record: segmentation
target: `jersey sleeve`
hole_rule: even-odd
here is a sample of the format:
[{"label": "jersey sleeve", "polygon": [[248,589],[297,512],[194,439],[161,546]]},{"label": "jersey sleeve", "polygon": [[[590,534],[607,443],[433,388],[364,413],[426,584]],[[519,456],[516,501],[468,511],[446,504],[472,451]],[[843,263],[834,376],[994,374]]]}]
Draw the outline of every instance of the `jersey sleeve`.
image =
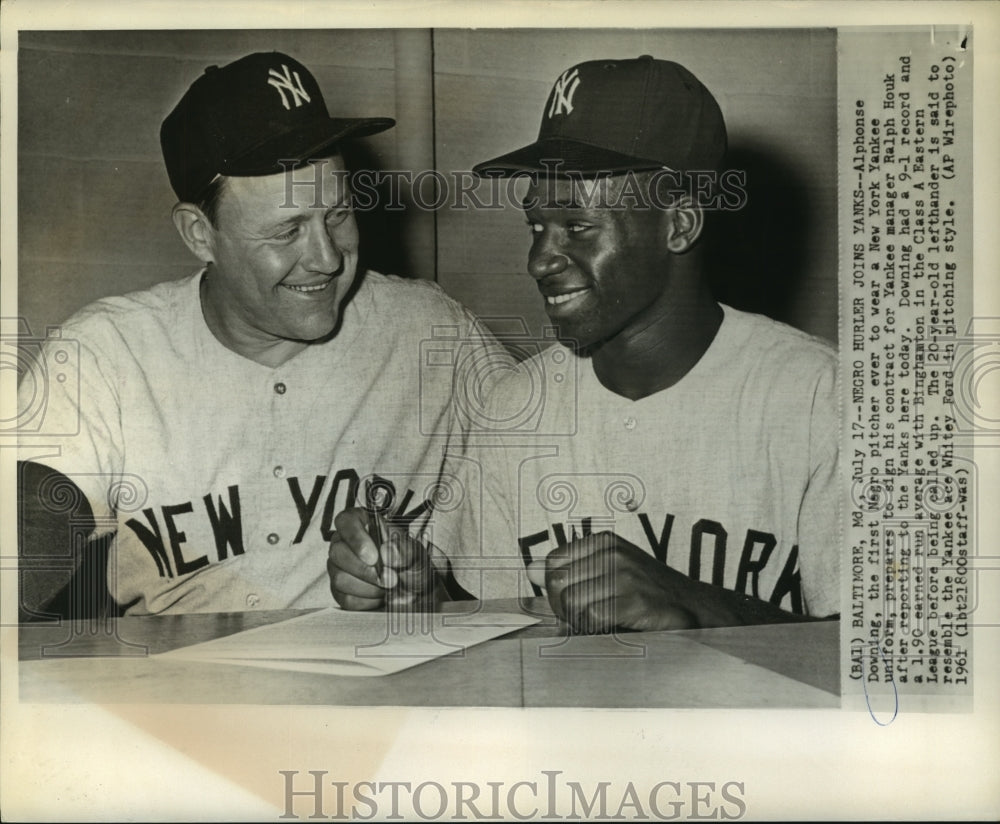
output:
[{"label": "jersey sleeve", "polygon": [[496,535],[503,546],[517,546],[508,542],[510,508],[505,496],[506,482],[498,477],[501,467],[496,454],[500,438],[492,430],[494,389],[515,368],[516,360],[476,315],[457,304],[451,304],[454,325],[447,327],[450,338],[438,338],[424,355],[435,365],[449,363],[453,366],[446,386],[440,382],[438,372],[433,373],[434,381],[423,382],[421,392],[439,392],[449,398],[446,422],[438,432],[446,435],[442,443],[444,456],[435,504],[428,518],[419,527],[436,550],[433,556],[438,569],[450,568],[456,582],[468,593],[478,598],[501,597],[508,594],[503,584],[495,582],[497,561],[492,541]]},{"label": "jersey sleeve", "polygon": [[442,548],[449,557],[456,580],[467,592],[480,599],[517,597],[524,564],[517,554],[516,513],[511,491],[514,487],[509,478],[503,450],[496,446],[488,446],[478,442],[461,456],[449,456],[445,469],[459,480],[463,497],[462,505],[456,508],[441,534]]},{"label": "jersey sleeve", "polygon": [[[123,448],[119,398],[111,374],[110,361],[93,342],[69,326],[60,337],[47,338],[36,350],[21,378],[18,389],[18,456],[20,460],[43,464],[62,473],[76,485],[87,499],[98,525],[96,535],[112,531],[114,500],[122,480]],[[71,503],[65,489],[40,490],[42,509],[50,506],[61,512]]]},{"label": "jersey sleeve", "polygon": [[502,352],[490,349],[484,352],[484,364],[488,367],[475,378],[483,392],[477,398],[477,407],[466,411],[468,428],[463,431],[461,441],[450,446],[444,472],[458,493],[454,498],[456,505],[442,515],[441,528],[437,533],[438,545],[449,557],[455,579],[467,592],[479,599],[516,597],[524,565],[518,554],[515,467],[511,466],[507,440],[493,424],[499,416],[498,398],[504,391],[504,378],[516,371],[516,361],[505,348]]},{"label": "jersey sleeve", "polygon": [[816,617],[827,617],[840,613],[840,557],[842,553],[842,494],[840,478],[840,441],[836,369],[832,366],[819,378],[813,398],[809,434],[810,473],[800,509],[799,524],[800,567],[803,596],[807,613]]}]

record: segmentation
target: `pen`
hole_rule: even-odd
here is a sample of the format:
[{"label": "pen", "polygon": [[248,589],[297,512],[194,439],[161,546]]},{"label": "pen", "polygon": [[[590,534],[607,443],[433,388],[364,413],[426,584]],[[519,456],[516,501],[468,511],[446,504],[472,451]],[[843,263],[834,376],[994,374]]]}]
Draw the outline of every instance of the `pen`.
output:
[{"label": "pen", "polygon": [[380,583],[382,582],[384,571],[384,562],[382,552],[382,547],[386,537],[386,532],[380,511],[374,508],[371,512],[371,535],[377,549],[377,558],[374,566],[376,574]]},{"label": "pen", "polygon": [[[380,585],[384,586],[385,562],[383,552],[383,547],[389,536],[387,527],[380,510],[372,510],[372,522],[373,528],[372,537],[377,546],[378,554],[375,564],[375,571]],[[390,617],[389,629],[390,633],[397,633],[399,630],[397,610],[395,608],[395,603],[391,592],[385,592],[385,609]]]}]

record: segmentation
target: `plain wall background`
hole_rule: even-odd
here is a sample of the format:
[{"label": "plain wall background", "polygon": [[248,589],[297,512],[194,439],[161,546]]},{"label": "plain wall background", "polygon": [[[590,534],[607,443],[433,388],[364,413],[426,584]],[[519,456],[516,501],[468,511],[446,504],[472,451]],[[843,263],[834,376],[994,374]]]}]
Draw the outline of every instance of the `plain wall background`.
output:
[{"label": "plain wall background", "polygon": [[[19,226],[19,313],[37,336],[95,298],[129,291],[190,273],[197,265],[174,231],[169,214],[174,201],[161,160],[158,137],[160,121],[209,63],[223,64],[250,52],[275,49],[296,56],[315,73],[332,115],[396,117],[397,127],[351,148],[348,162],[380,169],[436,169],[447,175],[534,140],[550,86],[563,69],[583,60],[650,55],[683,63],[713,91],[726,118],[730,139],[730,166],[748,170],[748,207],[720,220],[712,250],[719,297],[736,306],[762,312],[834,341],[837,333],[836,42],[833,30],[442,30],[409,30],[22,32],[19,44],[18,204]],[[383,271],[435,279],[456,298],[505,330],[518,318],[537,336],[547,321],[536,289],[524,268],[530,239],[519,209],[496,210],[410,210],[360,214],[364,262]]]}]

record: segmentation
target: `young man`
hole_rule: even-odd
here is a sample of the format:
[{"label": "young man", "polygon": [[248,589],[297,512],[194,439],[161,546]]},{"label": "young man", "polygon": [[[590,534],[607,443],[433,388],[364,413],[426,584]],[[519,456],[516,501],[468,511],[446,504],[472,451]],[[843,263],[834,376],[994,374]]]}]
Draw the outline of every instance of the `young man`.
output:
[{"label": "young man", "polygon": [[51,382],[41,435],[21,434],[22,519],[21,526],[22,609],[38,615],[66,583],[95,540],[111,535],[107,576],[117,604],[136,614],[330,606],[325,564],[334,514],[346,507],[376,503],[404,523],[419,518],[431,509],[445,446],[456,436],[449,379],[421,381],[420,346],[439,328],[451,329],[462,345],[492,347],[471,315],[431,283],[357,272],[359,238],[339,142],[389,129],[392,119],[331,119],[316,81],[304,65],[282,53],[258,53],[204,72],[161,125],[161,142],[168,175],[178,199],[172,222],[203,268],[189,278],[88,305],[62,326],[62,339],[79,348],[79,384]]},{"label": "young man", "polygon": [[[723,166],[727,140],[722,113],[712,95],[689,71],[674,63],[643,57],[633,60],[598,60],[571,67],[558,79],[547,101],[537,142],[474,167],[481,175],[532,175],[524,207],[533,240],[527,266],[563,342],[496,386],[488,420],[513,421],[525,399],[545,386],[544,401],[530,448],[523,435],[482,449],[457,465],[482,471],[482,507],[472,495],[464,510],[466,530],[453,530],[442,522],[436,536],[466,589],[483,598],[545,591],[553,610],[576,631],[647,630],[800,620],[838,613],[838,437],[835,356],[830,346],[782,324],[718,304],[709,291],[700,243],[707,211],[740,201]],[[345,515],[331,550],[334,567],[371,583],[367,598],[377,600],[374,580],[360,561],[374,557],[358,524]],[[381,581],[404,591],[436,579],[416,542],[406,540],[403,553],[388,556],[406,572]],[[549,380],[562,361],[572,363],[579,380]]]}]

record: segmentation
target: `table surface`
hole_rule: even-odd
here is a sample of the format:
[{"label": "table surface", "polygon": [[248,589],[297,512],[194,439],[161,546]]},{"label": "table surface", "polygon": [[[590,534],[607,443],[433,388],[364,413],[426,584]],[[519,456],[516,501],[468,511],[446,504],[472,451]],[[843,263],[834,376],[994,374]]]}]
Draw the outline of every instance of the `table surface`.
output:
[{"label": "table surface", "polygon": [[303,614],[309,610],[128,617],[76,622],[22,624],[19,628],[19,697],[22,702],[150,703],[387,706],[690,708],[818,708],[839,706],[839,621],[712,629],[569,637],[542,599],[486,601],[489,610],[526,611],[541,618],[538,624],[392,675],[365,678],[264,669],[256,667],[149,656]]}]

